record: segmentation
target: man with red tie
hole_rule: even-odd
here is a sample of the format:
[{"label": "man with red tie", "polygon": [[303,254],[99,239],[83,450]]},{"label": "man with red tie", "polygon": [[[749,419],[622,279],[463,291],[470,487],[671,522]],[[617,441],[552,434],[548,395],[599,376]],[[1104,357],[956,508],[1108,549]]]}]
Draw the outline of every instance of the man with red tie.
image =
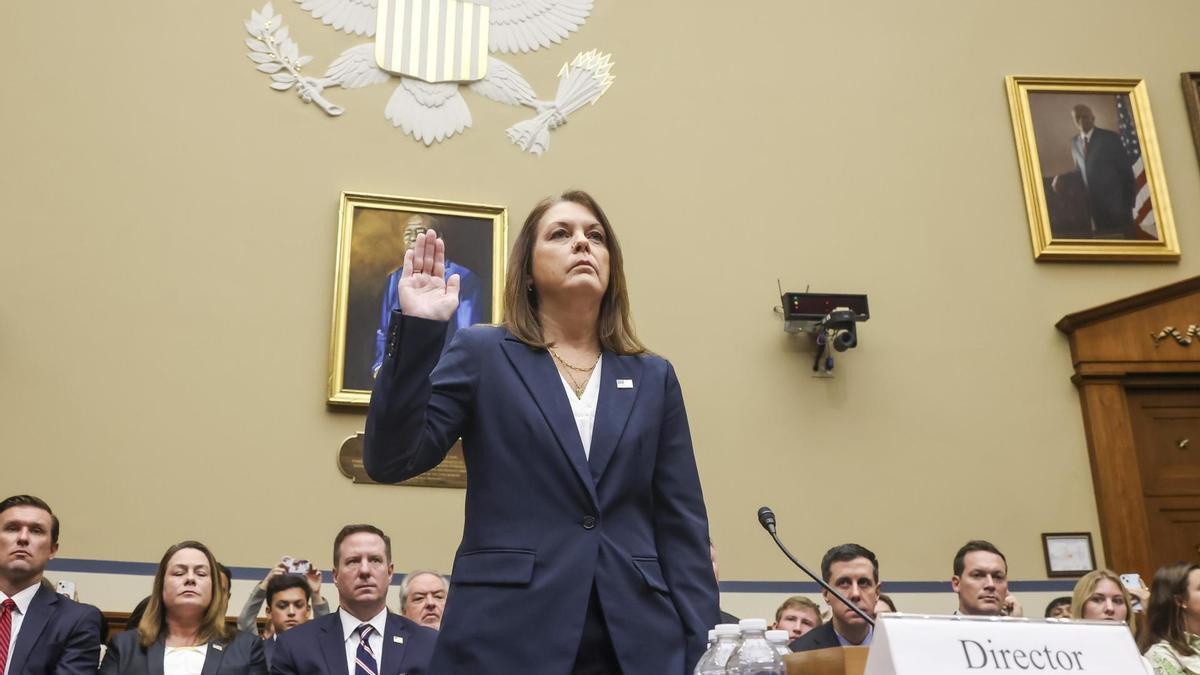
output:
[{"label": "man with red tie", "polygon": [[59,521],[45,501],[29,495],[17,495],[0,502],[0,675],[53,675],[94,674],[98,668],[100,655],[100,613],[94,606],[77,603],[59,594],[43,578],[45,567],[58,551]]}]

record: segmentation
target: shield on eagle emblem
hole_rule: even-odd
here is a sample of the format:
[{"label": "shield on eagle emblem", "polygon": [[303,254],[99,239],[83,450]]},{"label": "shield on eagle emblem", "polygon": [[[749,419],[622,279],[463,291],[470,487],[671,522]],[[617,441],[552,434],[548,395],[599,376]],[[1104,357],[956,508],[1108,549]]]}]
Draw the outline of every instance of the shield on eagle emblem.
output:
[{"label": "shield on eagle emblem", "polygon": [[475,81],[485,77],[488,61],[490,0],[380,0],[377,12],[377,28],[375,36],[375,57],[380,69],[432,83]]}]

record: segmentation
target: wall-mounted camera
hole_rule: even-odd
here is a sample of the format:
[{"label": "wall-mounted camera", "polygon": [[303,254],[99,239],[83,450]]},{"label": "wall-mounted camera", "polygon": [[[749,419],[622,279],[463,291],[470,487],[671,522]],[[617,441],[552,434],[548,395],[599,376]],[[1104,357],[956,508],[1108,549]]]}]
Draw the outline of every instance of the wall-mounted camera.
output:
[{"label": "wall-mounted camera", "polygon": [[781,293],[781,299],[785,331],[791,334],[807,334],[812,336],[818,349],[812,370],[819,375],[831,377],[834,366],[833,352],[843,352],[858,345],[857,323],[869,320],[868,296],[857,294],[806,293]]}]

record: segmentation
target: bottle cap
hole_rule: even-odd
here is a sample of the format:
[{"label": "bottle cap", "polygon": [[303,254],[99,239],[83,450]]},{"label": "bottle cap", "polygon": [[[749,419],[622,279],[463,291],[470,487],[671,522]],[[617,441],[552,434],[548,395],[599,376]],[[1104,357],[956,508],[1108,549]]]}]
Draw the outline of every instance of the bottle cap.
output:
[{"label": "bottle cap", "polygon": [[786,644],[789,640],[790,632],[785,630],[766,630],[765,637],[768,641]]},{"label": "bottle cap", "polygon": [[736,624],[719,624],[713,629],[718,638],[722,636],[738,636],[740,633],[740,627]]},{"label": "bottle cap", "polygon": [[765,619],[757,618],[750,618],[748,619],[743,619],[739,621],[739,628],[742,632],[749,631],[766,631],[767,623]]}]

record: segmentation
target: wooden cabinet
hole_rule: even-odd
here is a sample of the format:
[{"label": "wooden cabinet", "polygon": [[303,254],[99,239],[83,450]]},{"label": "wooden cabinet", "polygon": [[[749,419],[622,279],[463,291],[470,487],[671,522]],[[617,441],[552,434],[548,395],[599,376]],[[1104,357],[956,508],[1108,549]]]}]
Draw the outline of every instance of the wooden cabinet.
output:
[{"label": "wooden cabinet", "polygon": [[1172,336],[1160,338],[1161,331],[1170,326],[1186,339],[1189,326],[1200,326],[1200,276],[1064,317],[1056,326],[1069,336],[1075,383],[1079,390],[1107,566],[1119,572],[1138,571],[1147,581],[1159,566],[1182,559],[1200,561],[1200,335],[1186,345]]}]

